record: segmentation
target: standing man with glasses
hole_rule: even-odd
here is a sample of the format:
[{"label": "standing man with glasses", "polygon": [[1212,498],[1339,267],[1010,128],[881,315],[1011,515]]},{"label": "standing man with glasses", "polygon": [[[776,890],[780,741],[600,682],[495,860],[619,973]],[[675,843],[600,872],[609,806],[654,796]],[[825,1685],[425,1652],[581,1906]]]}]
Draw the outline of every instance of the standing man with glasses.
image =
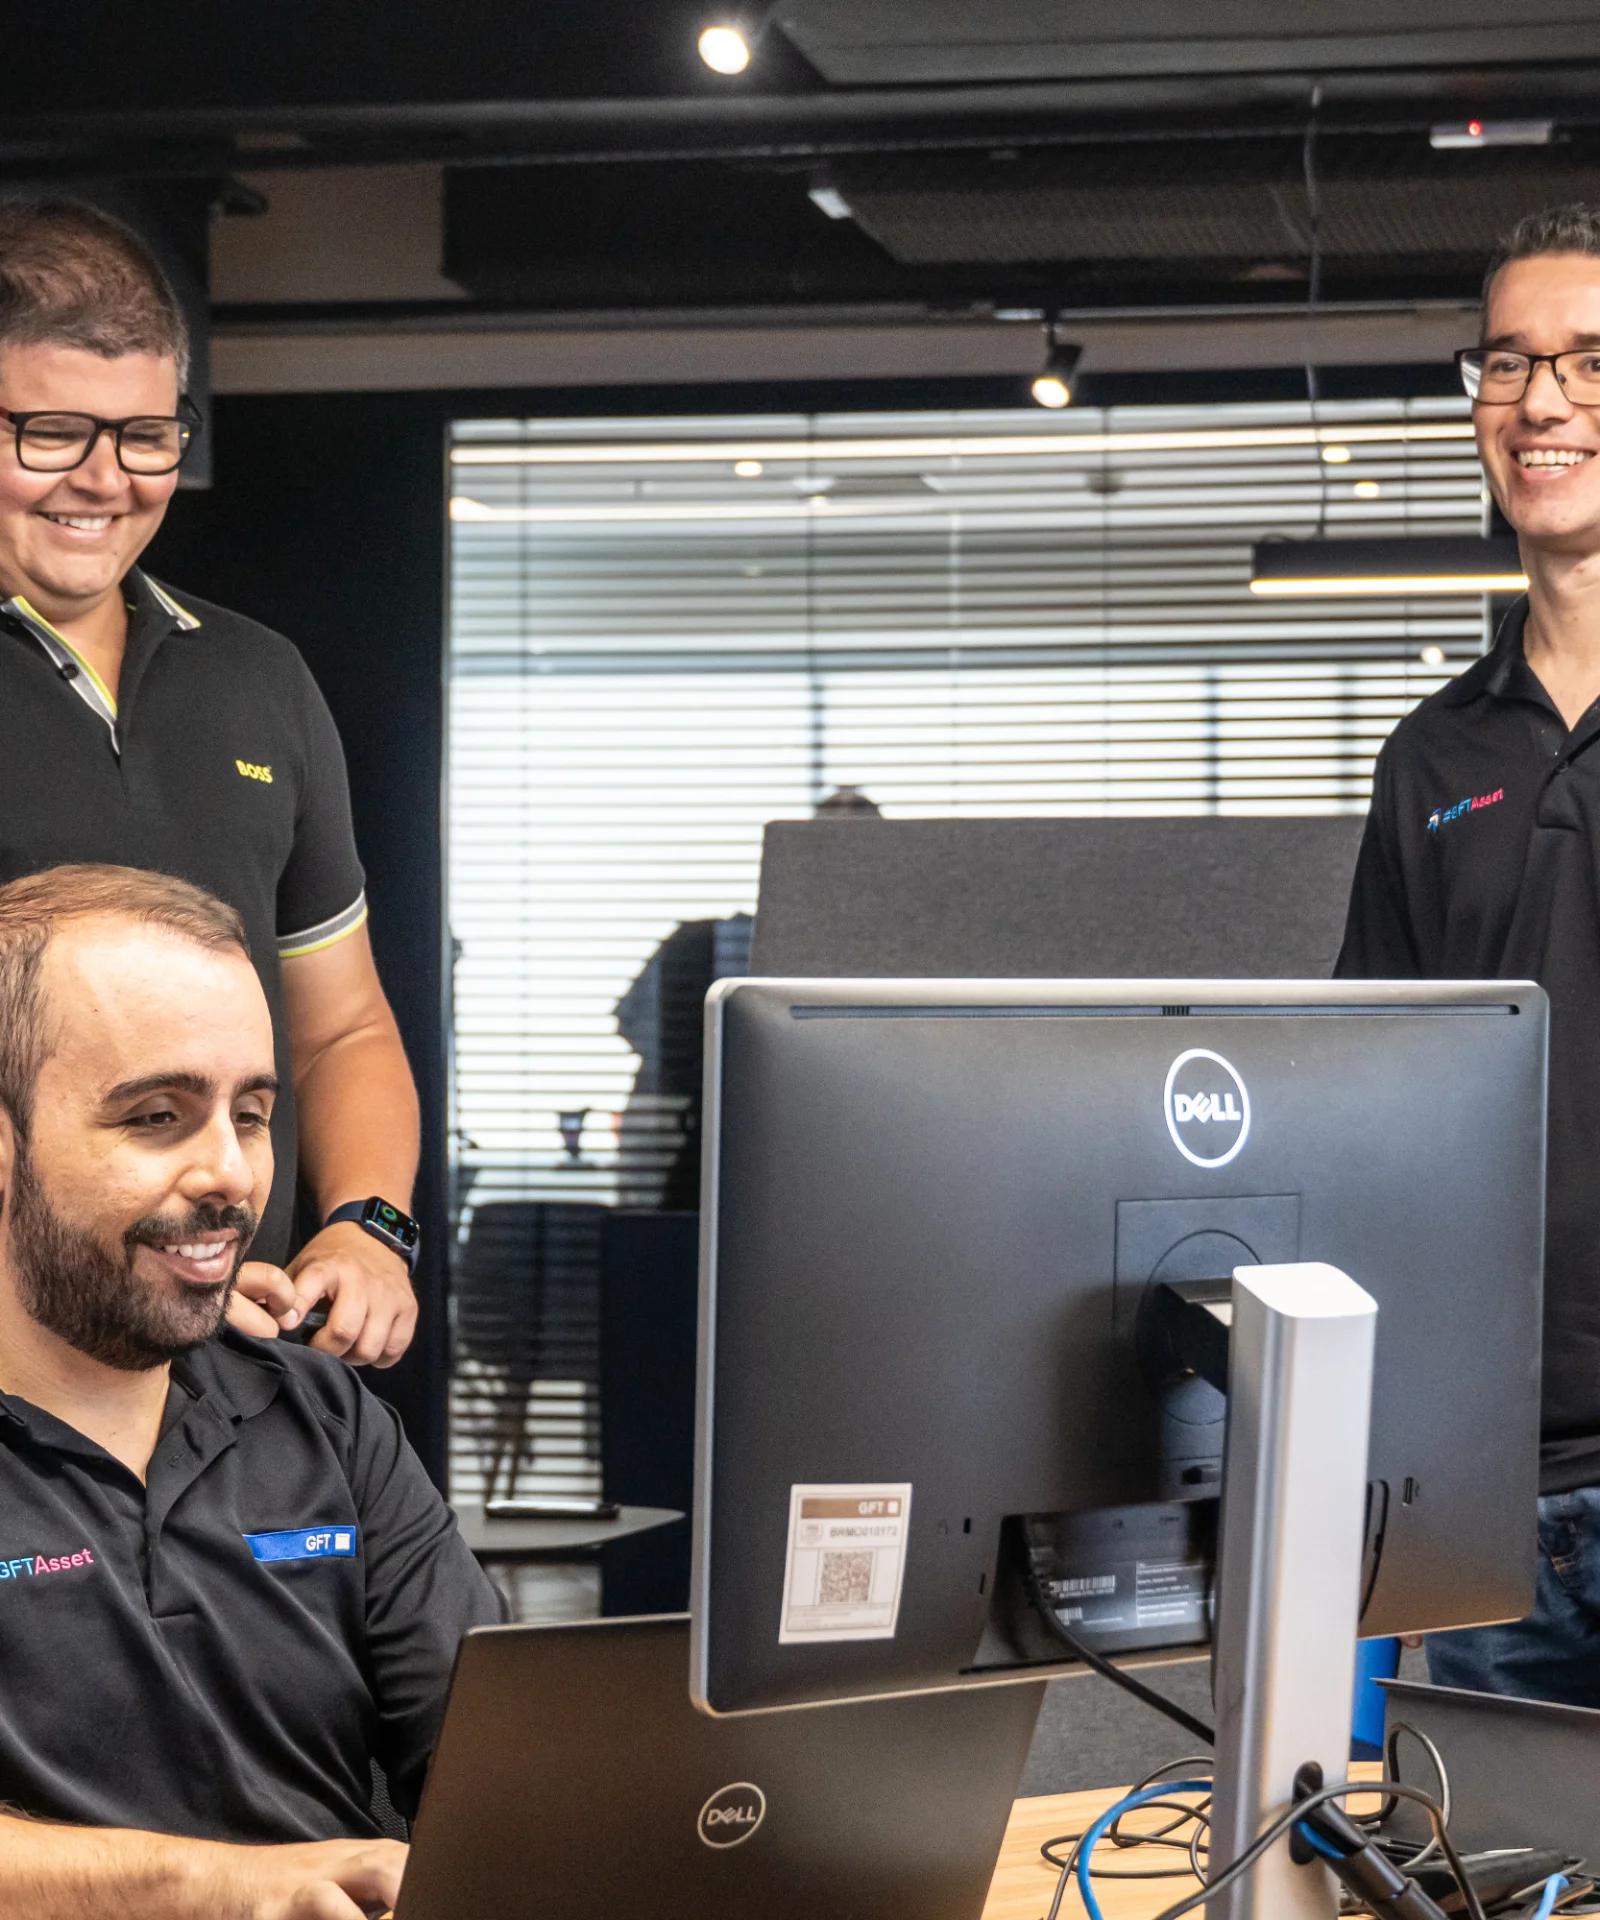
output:
[{"label": "standing man with glasses", "polygon": [[[300,1325],[315,1307],[328,1316],[311,1343],[355,1363],[393,1364],[414,1331],[416,1225],[407,1217],[418,1158],[418,1103],[401,1041],[373,963],[341,749],[329,711],[290,642],[230,611],[166,591],[136,564],[161,524],[200,418],[183,393],[189,350],[181,311],[161,269],[131,230],[76,201],[0,201],[0,882],[64,863],[116,864],[170,873],[214,893],[241,913],[273,1016],[284,1092],[272,1119],[278,1174],[229,1316],[242,1331],[265,1336]],[[297,1167],[321,1227],[291,1259]]]},{"label": "standing man with glasses", "polygon": [[1430,1636],[1429,1667],[1437,1683],[1600,1707],[1600,210],[1570,205],[1524,219],[1494,262],[1485,281],[1481,346],[1458,355],[1487,484],[1518,537],[1529,589],[1502,622],[1492,652],[1404,719],[1380,754],[1338,971],[1344,977],[1535,978],[1551,1001],[1544,1364],[1537,1607],[1524,1622]]}]

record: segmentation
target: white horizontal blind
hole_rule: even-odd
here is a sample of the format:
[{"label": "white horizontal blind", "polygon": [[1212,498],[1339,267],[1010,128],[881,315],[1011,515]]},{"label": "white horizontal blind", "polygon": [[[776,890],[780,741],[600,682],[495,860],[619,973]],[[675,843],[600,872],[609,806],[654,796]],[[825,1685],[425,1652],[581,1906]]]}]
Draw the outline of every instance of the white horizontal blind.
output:
[{"label": "white horizontal blind", "polygon": [[[618,1125],[639,1062],[617,1033],[614,1005],[676,924],[753,909],[763,824],[803,816],[836,785],[859,785],[891,816],[1362,811],[1376,750],[1401,714],[1481,649],[1479,598],[1257,600],[1247,589],[1250,545],[1268,533],[1473,533],[1482,526],[1482,485],[1463,402],[1304,405],[660,420],[462,421],[453,430],[448,841],[451,926],[461,949],[455,977],[455,1127],[472,1199],[612,1200],[618,1191]],[[587,1110],[575,1153],[562,1143],[556,1116]]]}]

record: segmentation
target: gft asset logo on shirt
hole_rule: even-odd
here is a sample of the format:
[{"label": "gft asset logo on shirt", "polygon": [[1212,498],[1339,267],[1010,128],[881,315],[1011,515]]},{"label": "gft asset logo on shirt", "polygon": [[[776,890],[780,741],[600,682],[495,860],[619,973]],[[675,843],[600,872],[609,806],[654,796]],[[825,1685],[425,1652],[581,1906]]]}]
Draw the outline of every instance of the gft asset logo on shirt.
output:
[{"label": "gft asset logo on shirt", "polygon": [[85,1548],[72,1553],[55,1556],[34,1554],[0,1561],[0,1581],[42,1576],[94,1564],[92,1550]]},{"label": "gft asset logo on shirt", "polygon": [[1244,1081],[1235,1068],[1219,1054],[1203,1049],[1188,1049],[1174,1060],[1166,1076],[1163,1099],[1166,1123],[1173,1142],[1188,1161],[1201,1168],[1219,1168],[1231,1162],[1246,1144],[1251,1124],[1250,1100]]}]

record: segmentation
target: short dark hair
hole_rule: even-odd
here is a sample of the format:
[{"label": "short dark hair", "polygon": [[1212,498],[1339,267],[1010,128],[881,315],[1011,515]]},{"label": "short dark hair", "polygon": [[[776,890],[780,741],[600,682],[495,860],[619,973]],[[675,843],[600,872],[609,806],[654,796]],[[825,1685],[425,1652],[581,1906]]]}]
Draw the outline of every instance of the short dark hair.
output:
[{"label": "short dark hair", "polygon": [[139,352],[173,357],[181,390],[189,375],[189,340],[183,314],[169,279],[147,246],[131,228],[92,205],[68,198],[0,198],[0,346],[46,344],[74,347],[108,358]]},{"label": "short dark hair", "polygon": [[1481,316],[1485,321],[1492,281],[1504,267],[1515,261],[1553,254],[1579,254],[1600,257],[1600,208],[1574,202],[1548,208],[1524,216],[1501,242],[1487,268],[1482,285]]},{"label": "short dark hair", "polygon": [[234,909],[195,885],[170,875],[111,865],[66,864],[0,885],[0,1107],[9,1113],[20,1136],[27,1138],[38,1075],[52,1048],[40,994],[41,968],[50,943],[64,921],[97,915],[125,919],[160,928],[213,951],[237,950],[248,958],[249,945],[242,919]]}]

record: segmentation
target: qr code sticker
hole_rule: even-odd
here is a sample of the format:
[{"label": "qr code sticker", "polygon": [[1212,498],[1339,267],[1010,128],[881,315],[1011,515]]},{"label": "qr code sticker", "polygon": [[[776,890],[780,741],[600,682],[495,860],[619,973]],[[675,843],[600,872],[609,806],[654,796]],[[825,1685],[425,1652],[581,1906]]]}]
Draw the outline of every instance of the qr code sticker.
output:
[{"label": "qr code sticker", "polygon": [[873,1557],[870,1551],[835,1551],[822,1554],[819,1597],[823,1605],[864,1605],[870,1603]]}]

